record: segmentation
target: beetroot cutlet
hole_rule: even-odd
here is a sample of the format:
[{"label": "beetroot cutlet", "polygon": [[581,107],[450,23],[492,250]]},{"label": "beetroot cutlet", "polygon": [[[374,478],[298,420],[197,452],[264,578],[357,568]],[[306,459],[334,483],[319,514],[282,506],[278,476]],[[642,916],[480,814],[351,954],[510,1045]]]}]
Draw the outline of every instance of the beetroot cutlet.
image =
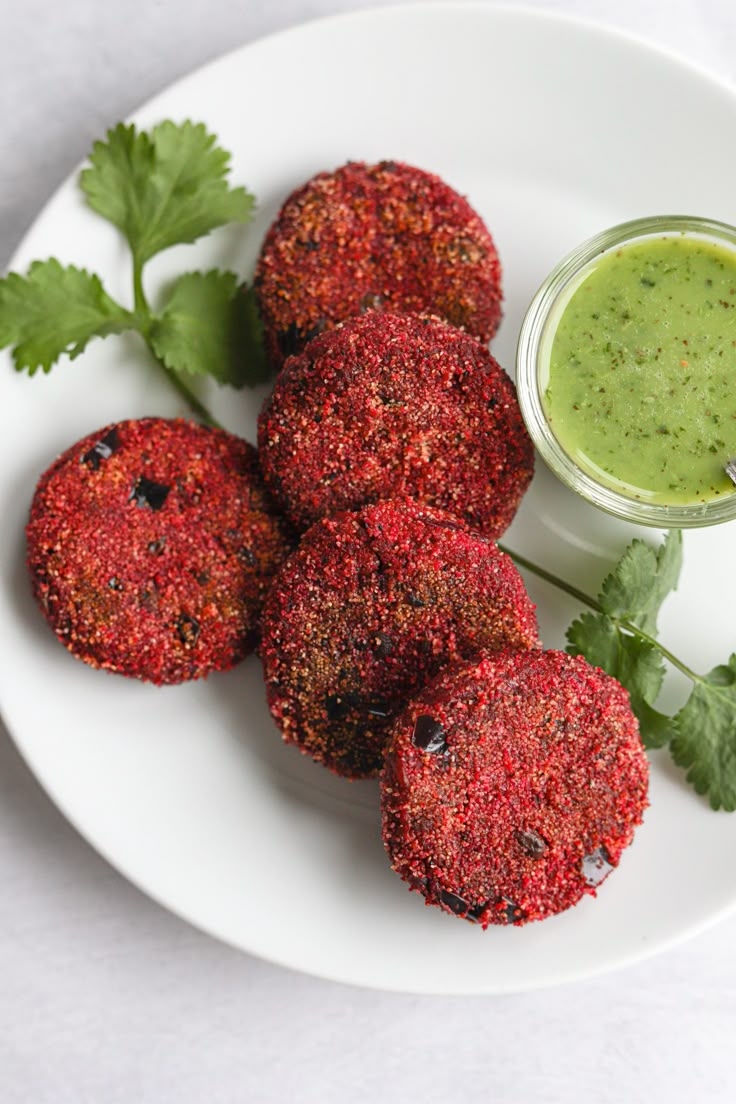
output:
[{"label": "beetroot cutlet", "polygon": [[443,513],[408,502],[384,502],[357,512],[342,513],[315,523],[278,574],[264,607],[261,646],[270,709],[285,739],[341,775],[358,778],[376,774],[382,766],[384,746],[393,718],[408,696],[450,662],[503,647],[537,647],[538,639],[534,609],[514,564],[492,542]]},{"label": "beetroot cutlet", "polygon": [[491,656],[444,672],[409,703],[396,725],[388,748],[382,786],[383,835],[394,869],[432,904],[481,924],[519,924],[561,912],[595,889],[620,859],[647,804],[648,766],[627,694],[615,680],[580,658],[557,652],[528,651]]},{"label": "beetroot cutlet", "polygon": [[513,383],[484,347],[471,336],[435,318],[369,312],[313,339],[302,353],[289,359],[259,419],[260,459],[266,482],[295,527],[302,530],[323,515],[392,497],[408,496],[457,515],[489,536],[499,537],[509,524],[533,475],[534,451],[519,410]]},{"label": "beetroot cutlet", "polygon": [[57,636],[73,654],[93,666],[161,684],[179,682],[229,668],[252,650],[259,611],[272,576],[288,549],[258,472],[256,450],[231,434],[182,420],[150,418],[107,426],[67,449],[41,478],[34,497],[27,532],[27,559],[36,598]]},{"label": "beetroot cutlet", "polygon": [[386,161],[376,164],[351,162],[333,172],[320,173],[289,196],[267,235],[256,267],[255,286],[265,331],[268,354],[275,368],[318,332],[367,309],[435,313],[486,342],[494,335],[501,317],[500,265],[494,243],[482,220],[465,199],[435,175],[401,163]]}]

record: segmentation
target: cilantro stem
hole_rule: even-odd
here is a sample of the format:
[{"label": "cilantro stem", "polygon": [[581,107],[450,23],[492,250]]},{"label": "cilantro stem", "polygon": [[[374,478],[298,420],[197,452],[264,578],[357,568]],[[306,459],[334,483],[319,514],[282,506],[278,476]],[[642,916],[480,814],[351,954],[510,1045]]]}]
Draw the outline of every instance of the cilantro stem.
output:
[{"label": "cilantro stem", "polygon": [[213,428],[222,429],[222,426],[188,387],[177,373],[168,368],[156,355],[149,343],[149,348],[154,359],[169,381],[200,420]]},{"label": "cilantro stem", "polygon": [[606,614],[617,627],[657,649],[666,660],[694,683],[702,683],[706,681],[678,658],[658,641],[634,624],[626,620],[613,617],[607,613],[596,599],[537,564],[499,542],[498,547],[512,558],[517,565],[529,571],[597,612]]},{"label": "cilantro stem", "polygon": [[150,323],[151,315],[150,309],[143,289],[142,274],[143,264],[134,253],[133,260],[133,275],[134,307],[136,313]]},{"label": "cilantro stem", "polygon": [[665,659],[692,681],[696,683],[705,683],[704,679],[678,658],[656,639],[630,622],[611,617],[612,622],[623,630],[637,637],[642,641],[657,649]]},{"label": "cilantro stem", "polygon": [[150,337],[150,330],[154,319],[144,291],[142,276],[143,265],[134,252],[133,259],[133,283],[135,319],[136,327],[146,343],[154,361],[194,414],[206,424],[214,428],[223,429],[221,425],[185,383],[179,374],[168,367],[155,352]]},{"label": "cilantro stem", "polygon": [[579,589],[521,555],[498,542],[499,549],[508,555],[519,565],[586,605],[600,613],[605,612],[596,600]]}]

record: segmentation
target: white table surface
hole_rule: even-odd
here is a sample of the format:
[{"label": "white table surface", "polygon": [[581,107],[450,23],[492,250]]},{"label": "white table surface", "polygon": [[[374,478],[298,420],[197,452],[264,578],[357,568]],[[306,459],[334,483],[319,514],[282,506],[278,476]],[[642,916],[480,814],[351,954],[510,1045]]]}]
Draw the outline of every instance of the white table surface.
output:
[{"label": "white table surface", "polygon": [[[214,1104],[249,1101],[392,1101],[617,1102],[733,1101],[736,1024],[736,914],[687,943],[624,971],[553,990],[501,998],[428,998],[363,991],[286,971],[220,945],[154,905],[110,868],[57,813],[0,728],[0,1103],[5,1104]],[[296,22],[368,5],[346,0],[3,0],[0,39],[0,268],[5,265],[38,209],[104,130],[174,79],[231,48]],[[731,0],[537,0],[537,6],[563,10],[633,31],[736,83],[736,4]]]}]

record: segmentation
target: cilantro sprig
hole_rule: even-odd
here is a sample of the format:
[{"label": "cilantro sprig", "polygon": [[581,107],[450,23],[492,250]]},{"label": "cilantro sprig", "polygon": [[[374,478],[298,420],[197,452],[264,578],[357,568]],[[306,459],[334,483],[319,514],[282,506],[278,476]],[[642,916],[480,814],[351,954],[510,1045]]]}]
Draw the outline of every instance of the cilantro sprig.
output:
[{"label": "cilantro sprig", "polygon": [[210,375],[219,383],[238,387],[263,381],[268,374],[259,321],[251,293],[233,272],[215,270],[182,274],[169,288],[157,312],[153,310],[144,291],[143,274],[146,263],[164,249],[191,242],[230,222],[248,223],[256,200],[243,188],[229,185],[230,156],[202,124],[164,122],[145,133],[123,123],[108,132],[106,140],[96,142],[79,182],[91,207],[122,231],[132,257],[132,304],[127,307],[115,301],[106,291],[99,276],[53,258],[33,263],[25,276],[13,272],[0,281],[0,347],[12,346],[15,369],[33,374],[40,369],[46,373],[64,356],[74,360],[92,339],[133,330],[142,337],[160,368],[201,420],[214,424],[214,420],[190,388],[189,377]]},{"label": "cilantro sprig", "polygon": [[[703,676],[695,672],[657,640],[657,619],[663,600],[677,587],[682,563],[682,531],[668,531],[661,546],[656,550],[637,538],[627,548],[612,573],[607,576],[596,599],[520,555],[507,549],[516,563],[590,607],[571,624],[567,632],[568,651],[609,672],[629,691],[632,707],[639,720],[643,743],[651,749],[668,745],[674,761],[687,771],[687,780],[699,794],[706,794],[713,809],[736,810],[736,654]],[[685,705],[672,716],[655,709],[665,673],[665,661],[681,672],[693,685]]]}]

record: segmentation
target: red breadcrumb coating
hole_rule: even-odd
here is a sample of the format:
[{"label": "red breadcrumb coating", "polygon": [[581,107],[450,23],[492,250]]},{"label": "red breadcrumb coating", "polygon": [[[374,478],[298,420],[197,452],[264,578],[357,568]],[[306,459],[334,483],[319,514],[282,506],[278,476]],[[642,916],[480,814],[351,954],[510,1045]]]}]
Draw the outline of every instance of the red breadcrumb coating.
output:
[{"label": "red breadcrumb coating", "polygon": [[520,924],[561,912],[595,889],[621,858],[647,805],[648,765],[626,691],[615,680],[581,658],[558,652],[528,651],[491,656],[444,672],[409,703],[396,725],[387,752],[382,787],[383,837],[394,869],[432,904],[487,927],[491,924]]},{"label": "red breadcrumb coating", "polygon": [[290,196],[267,234],[256,269],[255,284],[270,359],[275,368],[318,332],[366,309],[435,313],[486,342],[494,335],[501,317],[500,265],[493,240],[480,217],[467,201],[435,175],[401,163],[386,161],[371,166],[353,161],[333,172],[318,174]]},{"label": "red breadcrumb coating", "polygon": [[534,609],[513,562],[491,542],[445,514],[407,502],[384,502],[355,513],[342,513],[316,523],[280,571],[264,607],[261,649],[270,708],[284,738],[338,774],[355,778],[377,774],[382,765],[385,742],[394,717],[404,701],[448,663],[489,650],[539,646]]},{"label": "red breadcrumb coating", "polygon": [[518,407],[513,383],[484,347],[472,337],[435,318],[370,312],[313,339],[302,353],[289,359],[259,419],[260,460],[267,484],[296,529],[303,529],[322,516],[387,498],[407,496],[460,516],[490,537],[499,537],[510,523],[533,474],[534,451]]},{"label": "red breadcrumb coating", "polygon": [[107,426],[67,449],[41,478],[33,500],[27,533],[27,559],[35,595],[54,632],[70,651],[90,665],[159,684],[180,682],[233,666],[254,647],[258,613],[273,574],[289,550],[259,475],[255,448],[235,436],[186,421],[148,418]]}]

